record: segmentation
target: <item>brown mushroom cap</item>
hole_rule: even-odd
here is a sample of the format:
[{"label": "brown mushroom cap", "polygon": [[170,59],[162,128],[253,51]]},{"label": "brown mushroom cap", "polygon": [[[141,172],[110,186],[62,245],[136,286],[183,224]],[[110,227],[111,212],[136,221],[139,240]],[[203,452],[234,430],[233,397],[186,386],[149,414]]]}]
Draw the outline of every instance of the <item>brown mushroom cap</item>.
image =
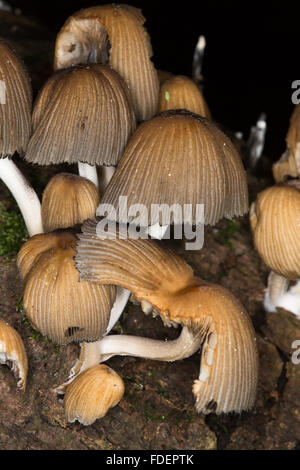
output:
[{"label": "brown mushroom cap", "polygon": [[172,109],[185,109],[211,120],[211,115],[205,100],[199,87],[191,78],[181,75],[177,75],[163,82],[160,88],[158,112],[160,112]]},{"label": "brown mushroom cap", "polygon": [[68,67],[83,62],[88,55],[87,50],[92,51],[93,58],[100,61],[99,56],[105,47],[99,40],[101,25],[104,25],[107,32],[110,47],[109,52],[109,65],[125,79],[130,89],[137,118],[140,121],[147,120],[155,114],[157,107],[159,84],[156,71],[151,61],[152,51],[150,40],[147,32],[143,26],[145,19],[139,9],[125,4],[110,4],[82,9],[68,18],[57,37],[55,52],[55,69]]},{"label": "brown mushroom cap", "polygon": [[19,380],[18,381],[17,386],[21,388],[25,391],[26,387],[27,376],[28,368],[28,361],[26,352],[23,341],[18,332],[12,327],[4,321],[0,319],[0,364],[7,364],[11,365],[12,370]]},{"label": "brown mushroom cap", "polygon": [[80,273],[80,278],[88,281],[120,285],[130,290],[138,300],[148,302],[154,306],[162,318],[188,327],[193,331],[200,331],[203,339],[199,380],[195,381],[193,391],[196,398],[196,410],[206,413],[213,411],[217,413],[247,410],[253,406],[256,394],[258,367],[258,362],[255,333],[247,312],[238,300],[223,287],[211,284],[194,277],[191,267],[177,255],[151,240],[111,239],[101,240],[97,235],[97,220],[84,222],[77,248],[76,265]]},{"label": "brown mushroom cap", "polygon": [[82,162],[92,165],[116,165],[124,149],[129,137],[135,129],[136,123],[129,90],[123,79],[111,67],[95,64],[88,66],[79,66],[56,72],[46,83],[40,93],[35,104],[33,114],[33,134],[30,140],[25,157],[27,161],[43,165],[56,164],[65,162],[70,163]]},{"label": "brown mushroom cap", "polygon": [[259,193],[255,203],[251,204],[250,215],[250,220],[254,244],[259,254],[267,266],[274,272],[291,280],[300,279],[300,192],[299,181],[294,185],[292,183],[273,186]]},{"label": "brown mushroom cap", "polygon": [[[23,155],[27,147],[31,132],[31,120],[32,92],[30,80],[22,62],[16,54],[12,47],[4,40],[0,38],[0,83],[1,87],[0,94],[1,101],[0,106],[0,158],[11,156],[16,152]],[[5,104],[1,103],[3,98],[5,98]]]},{"label": "brown mushroom cap", "polygon": [[272,170],[275,182],[280,183],[288,179],[288,177],[298,178],[300,174],[300,104],[295,107],[290,119],[290,123],[288,131],[286,138],[287,148],[278,161],[273,165]]},{"label": "brown mushroom cap", "polygon": [[115,297],[115,287],[79,281],[79,274],[75,267],[74,262],[76,239],[75,233],[58,231],[45,234],[39,234],[28,240],[22,247],[18,255],[18,266],[25,283],[23,302],[26,314],[37,330],[59,344],[65,344],[75,341],[94,341],[100,338],[106,330],[109,321],[110,313]]},{"label": "brown mushroom cap", "polygon": [[[205,224],[215,225],[222,217],[230,218],[245,214],[248,210],[248,192],[246,174],[239,154],[227,136],[222,132],[211,122],[200,116],[185,110],[171,110],[161,113],[150,120],[140,125],[129,141],[116,170],[102,197],[102,204],[111,204],[118,213],[119,196],[127,196],[127,207],[137,203],[144,205],[153,217],[153,224],[161,221],[158,213],[153,215],[151,204],[166,204],[170,206],[177,203],[183,208],[184,204],[192,204],[193,224],[196,220],[196,204],[204,204],[204,218]],[[171,223],[182,223],[182,219],[177,220],[178,216],[171,213],[172,218]],[[127,214],[117,214],[117,221],[123,221]]]},{"label": "brown mushroom cap", "polygon": [[100,200],[99,192],[94,184],[86,178],[73,174],[65,173],[61,173],[54,176],[47,185],[43,194],[41,212],[44,231],[49,232],[56,229],[67,228],[81,223],[85,220],[94,216]]},{"label": "brown mushroom cap", "polygon": [[85,425],[91,425],[95,420],[103,417],[109,409],[117,405],[124,395],[125,388],[123,380],[114,370],[107,366],[102,364],[90,368],[86,370],[79,375],[68,385],[64,399],[65,412],[68,423],[76,420]]}]

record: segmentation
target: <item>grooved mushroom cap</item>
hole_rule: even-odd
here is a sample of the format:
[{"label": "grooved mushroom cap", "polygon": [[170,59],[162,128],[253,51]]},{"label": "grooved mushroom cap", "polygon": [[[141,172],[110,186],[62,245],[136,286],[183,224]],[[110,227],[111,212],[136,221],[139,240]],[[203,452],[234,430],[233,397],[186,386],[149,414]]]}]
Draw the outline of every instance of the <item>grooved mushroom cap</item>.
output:
[{"label": "grooved mushroom cap", "polygon": [[102,286],[97,284],[85,282],[79,282],[79,274],[75,267],[74,261],[76,241],[76,237],[73,233],[56,231],[46,234],[38,234],[27,241],[22,247],[18,255],[18,266],[25,283],[23,302],[26,314],[37,330],[59,344],[67,344],[73,341],[94,341],[100,338],[106,330],[109,321],[111,308],[115,299],[115,288],[111,286]]},{"label": "grooved mushroom cap", "polygon": [[295,178],[297,178],[300,174],[300,105],[297,105],[294,109],[290,121],[288,132],[286,137],[287,149],[283,154],[279,160],[273,165],[272,170],[274,178],[277,183],[280,183],[288,179],[289,176]]},{"label": "grooved mushroom cap", "polygon": [[0,319],[0,363],[10,365],[13,372],[18,379],[17,386],[25,391],[26,385],[27,376],[28,368],[28,361],[26,352],[23,341],[19,334],[15,329],[5,322]]},{"label": "grooved mushroom cap", "polygon": [[208,413],[212,411],[217,413],[247,410],[253,406],[256,395],[258,368],[258,360],[256,342],[253,326],[245,309],[237,299],[223,287],[211,284],[194,277],[192,269],[186,262],[173,252],[164,248],[152,240],[111,239],[101,240],[97,235],[97,220],[83,223],[83,234],[79,235],[76,259],[76,265],[80,273],[80,278],[88,281],[120,285],[130,290],[138,300],[149,302],[157,311],[164,321],[168,321],[183,325],[196,332],[200,332],[202,339],[201,365],[199,379],[195,381],[193,390],[196,400],[196,407],[199,412]]},{"label": "grooved mushroom cap", "polygon": [[44,165],[65,163],[75,163],[79,161],[93,165],[97,164],[111,166],[117,164],[129,137],[135,129],[136,123],[130,95],[127,85],[117,72],[106,66],[96,64],[88,66],[79,66],[56,72],[46,83],[40,92],[35,104],[33,114],[33,134],[30,140],[25,157],[28,162]]},{"label": "grooved mushroom cap", "polygon": [[[185,110],[169,110],[140,125],[129,141],[116,170],[102,197],[101,204],[111,204],[117,212],[117,220],[123,222],[126,218],[127,212],[123,213],[121,207],[118,207],[120,196],[127,196],[127,207],[137,204],[143,204],[152,216],[151,225],[162,221],[157,207],[153,211],[152,204],[179,205],[182,211],[184,204],[191,204],[193,223],[197,223],[196,214],[196,204],[204,204],[204,224],[215,225],[222,217],[231,218],[245,214],[248,210],[248,192],[246,174],[240,157],[230,140],[211,122],[200,116]],[[171,213],[171,223],[182,224],[181,212]]]},{"label": "grooved mushroom cap", "polygon": [[99,192],[94,184],[86,178],[73,174],[65,173],[61,173],[54,176],[47,185],[43,194],[41,210],[42,216],[42,220],[44,231],[49,232],[56,229],[67,228],[81,223],[85,220],[94,216],[100,200]]},{"label": "grooved mushroom cap", "polygon": [[4,40],[0,38],[0,158],[11,156],[16,152],[23,155],[27,147],[31,132],[31,120],[32,92],[30,80],[22,62],[8,43]]},{"label": "grooved mushroom cap", "polygon": [[[149,119],[156,113],[159,89],[157,73],[151,60],[152,50],[149,36],[143,25],[145,20],[140,10],[134,7],[123,4],[110,4],[88,8],[78,11],[68,18],[58,34],[56,42],[54,69],[64,68],[81,63],[101,61],[103,63],[108,60],[109,65],[125,79],[130,89],[137,119],[141,121]],[[103,32],[103,25],[107,33],[109,44],[107,48],[107,38]]]},{"label": "grooved mushroom cap", "polygon": [[114,370],[107,366],[101,364],[90,368],[80,374],[68,385],[64,399],[65,412],[68,423],[77,420],[84,425],[91,425],[97,419],[101,418],[106,415],[107,411],[111,408],[117,405],[124,395],[125,388],[123,380]]},{"label": "grooved mushroom cap", "polygon": [[300,275],[300,185],[297,180],[294,184],[291,180],[289,184],[275,185],[259,193],[255,202],[251,204],[250,215],[250,221],[253,237],[254,245],[262,259],[269,268],[276,273],[289,279],[299,279]]},{"label": "grooved mushroom cap", "polygon": [[160,88],[158,112],[160,112],[172,109],[185,109],[211,120],[211,115],[205,100],[199,87],[192,79],[186,76],[179,75],[170,78],[162,83]]}]

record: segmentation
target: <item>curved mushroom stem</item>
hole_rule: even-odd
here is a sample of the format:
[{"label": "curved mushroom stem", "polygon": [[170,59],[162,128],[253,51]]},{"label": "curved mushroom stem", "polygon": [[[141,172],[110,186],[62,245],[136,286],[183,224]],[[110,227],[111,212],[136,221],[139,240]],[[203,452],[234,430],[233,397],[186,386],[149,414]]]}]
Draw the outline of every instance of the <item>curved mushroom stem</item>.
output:
[{"label": "curved mushroom stem", "polygon": [[75,377],[87,369],[107,360],[113,356],[117,355],[126,356],[132,356],[155,360],[171,362],[189,357],[199,350],[203,340],[203,330],[199,329],[196,333],[184,325],[178,338],[170,341],[157,340],[129,335],[112,335],[106,336],[98,341],[90,343],[82,343],[80,356],[70,372],[68,380],[63,384],[55,389],[56,393],[64,395],[67,385],[73,381]]},{"label": "curved mushroom stem", "polygon": [[94,165],[90,165],[87,163],[78,162],[78,169],[79,175],[86,178],[96,185],[96,187],[99,188],[99,185],[97,171],[97,167]]},{"label": "curved mushroom stem", "polygon": [[277,308],[282,308],[296,315],[300,320],[300,289],[299,285],[300,281],[297,281],[297,283],[289,289],[288,288],[290,281],[284,277],[277,274],[272,271],[269,275],[268,280],[268,287],[265,296],[264,303],[264,307],[266,311],[271,312],[276,312]]},{"label": "curved mushroom stem", "polygon": [[29,183],[11,159],[7,158],[0,159],[0,177],[11,192],[15,199],[19,207],[25,222],[28,232],[30,236],[43,232],[41,213],[41,204],[36,193]]}]

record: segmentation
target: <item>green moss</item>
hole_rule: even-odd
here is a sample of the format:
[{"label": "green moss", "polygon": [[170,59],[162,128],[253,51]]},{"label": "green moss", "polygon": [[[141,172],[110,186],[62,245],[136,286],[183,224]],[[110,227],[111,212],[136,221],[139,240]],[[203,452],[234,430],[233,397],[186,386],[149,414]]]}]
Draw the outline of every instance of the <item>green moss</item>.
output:
[{"label": "green moss", "polygon": [[241,230],[241,227],[239,223],[233,220],[226,220],[225,223],[226,223],[226,227],[222,229],[221,229],[217,232],[216,237],[217,241],[218,241],[224,245],[229,246],[227,247],[232,248],[231,239],[235,234]]},{"label": "green moss", "polygon": [[4,202],[0,202],[0,256],[3,256],[13,252],[17,252],[28,237],[28,233],[22,216],[20,212],[12,211],[8,210],[8,205]]}]

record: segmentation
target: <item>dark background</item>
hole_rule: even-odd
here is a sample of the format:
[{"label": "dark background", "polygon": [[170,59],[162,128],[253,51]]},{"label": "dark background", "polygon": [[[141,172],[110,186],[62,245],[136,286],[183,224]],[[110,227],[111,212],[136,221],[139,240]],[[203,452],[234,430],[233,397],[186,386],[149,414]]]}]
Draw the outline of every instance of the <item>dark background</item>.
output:
[{"label": "dark background", "polygon": [[[245,2],[205,0],[176,2],[166,1],[129,1],[125,3],[141,8],[146,20],[146,26],[150,34],[154,53],[153,60],[157,68],[170,71],[176,74],[190,75],[194,48],[200,34],[204,34],[207,42],[204,66],[205,87],[204,92],[214,118],[234,131],[242,131],[248,137],[250,126],[254,124],[262,111],[267,114],[268,129],[265,152],[273,160],[278,160],[285,147],[285,139],[290,115],[294,106],[291,101],[291,83],[300,77],[300,3],[285,1],[268,3],[264,2]],[[78,9],[108,2],[100,0],[96,1],[72,0],[59,3],[24,0],[8,1],[15,8],[20,8],[23,14],[37,19],[56,34],[67,17]]]}]

